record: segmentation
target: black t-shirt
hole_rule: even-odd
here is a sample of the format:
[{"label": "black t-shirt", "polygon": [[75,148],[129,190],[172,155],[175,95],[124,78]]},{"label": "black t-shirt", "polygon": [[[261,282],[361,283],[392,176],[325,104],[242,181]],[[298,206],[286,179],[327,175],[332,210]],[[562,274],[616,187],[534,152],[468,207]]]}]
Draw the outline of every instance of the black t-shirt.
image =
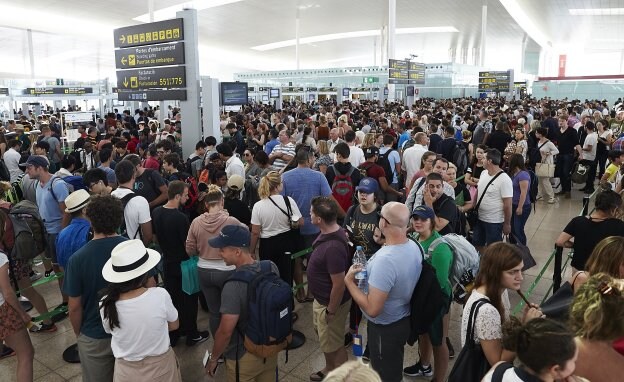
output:
[{"label": "black t-shirt", "polygon": [[563,232],[567,233],[575,238],[573,247],[574,251],[571,264],[576,270],[584,270],[586,262],[597,244],[603,239],[610,236],[624,236],[624,222],[618,219],[614,218],[603,220],[591,220],[584,216],[579,216],[572,219],[564,229]]},{"label": "black t-shirt", "polygon": [[490,148],[494,148],[498,150],[502,154],[503,154],[507,145],[512,139],[510,135],[505,132],[501,130],[495,130],[488,136],[487,141],[487,146]]},{"label": "black t-shirt", "polygon": [[144,197],[148,202],[151,202],[158,197],[161,193],[159,187],[166,185],[166,184],[163,178],[159,173],[154,170],[150,169],[145,169],[141,176],[136,177],[134,191],[139,195]]},{"label": "black t-shirt", "polygon": [[457,143],[454,137],[449,137],[451,138],[446,138],[439,142],[437,148],[436,153],[441,154],[443,158],[451,162],[453,161],[453,156]]},{"label": "black t-shirt", "polygon": [[240,221],[240,222],[249,226],[251,223],[251,212],[246,204],[242,201],[238,199],[229,198],[225,198],[224,203],[224,207],[228,212],[230,216],[234,217]]},{"label": "black t-shirt", "polygon": [[472,178],[474,178],[479,179],[481,174],[484,170],[484,167],[482,166],[478,166],[475,164],[468,172],[470,173]]},{"label": "black t-shirt", "polygon": [[439,135],[434,133],[429,136],[429,140],[430,140],[428,149],[431,151],[436,152],[439,142],[443,141],[442,140],[442,137]]},{"label": "black t-shirt", "polygon": [[573,128],[568,127],[562,134],[559,130],[558,142],[558,146],[559,154],[574,154],[574,149],[579,143],[577,131]]},{"label": "black t-shirt", "polygon": [[369,257],[382,247],[375,242],[373,237],[375,228],[379,226],[379,215],[380,207],[370,213],[366,214],[361,211],[359,204],[351,206],[347,212],[343,226],[344,227],[351,226],[353,234],[351,238],[353,242],[354,246],[361,246],[366,256]]},{"label": "black t-shirt", "polygon": [[442,196],[433,203],[433,209],[437,217],[439,217],[447,220],[450,222],[444,227],[438,231],[442,236],[449,233],[454,233],[454,229],[457,216],[457,208],[453,199],[446,194],[442,194]]},{"label": "black t-shirt", "polygon": [[459,199],[461,200],[463,198],[464,203],[460,205],[462,205],[469,201],[471,201],[471,195],[463,181],[459,181],[454,188],[456,200]]},{"label": "black t-shirt", "polygon": [[152,225],[163,253],[163,257],[164,263],[173,265],[178,264],[182,261],[188,259],[185,247],[186,240],[190,224],[186,215],[177,209],[166,208],[161,205],[153,210]]}]

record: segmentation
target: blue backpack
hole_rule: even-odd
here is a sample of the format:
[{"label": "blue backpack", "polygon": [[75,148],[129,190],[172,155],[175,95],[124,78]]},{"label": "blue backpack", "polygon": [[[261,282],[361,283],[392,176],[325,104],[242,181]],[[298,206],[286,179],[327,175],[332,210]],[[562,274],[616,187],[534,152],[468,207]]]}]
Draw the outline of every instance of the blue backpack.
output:
[{"label": "blue backpack", "polygon": [[248,298],[248,323],[244,333],[240,333],[244,338],[244,345],[246,350],[255,355],[262,358],[267,358],[286,348],[292,339],[293,303],[293,293],[291,287],[276,274],[272,272],[270,260],[260,261],[260,272],[254,272],[250,270],[237,270],[230,276],[226,282],[239,281],[247,284]]}]

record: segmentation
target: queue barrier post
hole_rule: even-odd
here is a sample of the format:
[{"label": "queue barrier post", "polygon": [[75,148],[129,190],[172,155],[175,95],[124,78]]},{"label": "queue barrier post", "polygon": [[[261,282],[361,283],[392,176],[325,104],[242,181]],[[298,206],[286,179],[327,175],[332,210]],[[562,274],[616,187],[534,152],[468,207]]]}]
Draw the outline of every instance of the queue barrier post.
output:
[{"label": "queue barrier post", "polygon": [[555,246],[554,268],[553,273],[553,282],[552,287],[553,293],[557,291],[560,288],[562,279],[562,269],[563,247]]}]

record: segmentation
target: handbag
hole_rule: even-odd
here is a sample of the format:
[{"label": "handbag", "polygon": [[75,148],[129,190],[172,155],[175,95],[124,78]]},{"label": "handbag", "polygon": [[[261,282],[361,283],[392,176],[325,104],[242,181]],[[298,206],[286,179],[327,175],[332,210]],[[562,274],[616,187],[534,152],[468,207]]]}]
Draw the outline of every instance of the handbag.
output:
[{"label": "handbag", "polygon": [[576,184],[584,184],[586,183],[589,171],[589,164],[584,164],[580,162],[576,162],[573,168],[571,177],[571,181]]},{"label": "handbag", "polygon": [[540,308],[545,315],[549,318],[561,321],[567,321],[570,307],[574,297],[574,293],[573,286],[577,278],[584,271],[578,271],[574,277],[571,284],[568,280],[562,284],[560,288],[549,298],[543,302]]},{"label": "handbag", "polygon": [[480,382],[487,373],[491,366],[486,357],[480,344],[475,343],[474,332],[474,327],[476,323],[476,316],[480,307],[489,302],[487,299],[479,299],[472,304],[466,334],[465,343],[457,358],[449,375],[448,382]]},{"label": "handbag", "polygon": [[289,221],[289,226],[291,230],[299,230],[299,227],[298,220],[293,220],[293,214],[289,199],[287,196],[283,196],[285,204],[287,208],[287,211],[285,211],[274,202],[271,197],[268,198],[282,213],[286,215]]},{"label": "handbag", "polygon": [[495,175],[488,183],[485,188],[482,194],[479,198],[475,207],[469,210],[466,214],[467,220],[471,227],[475,227],[478,221],[478,211],[481,203],[489,187],[496,179],[499,176],[504,172],[501,171]]},{"label": "handbag", "polygon": [[555,169],[555,165],[553,164],[541,162],[540,163],[536,163],[535,168],[535,172],[537,176],[538,177],[554,178]]},{"label": "handbag", "polygon": [[193,256],[186,260],[182,261],[180,265],[181,269],[182,281],[182,290],[188,295],[192,295],[199,292],[200,290],[197,268],[198,256]]},{"label": "handbag", "polygon": [[[521,251],[523,260],[523,267],[522,271],[525,271],[535,266],[536,265],[536,261],[533,257],[530,250],[526,245],[522,244],[514,234],[512,234],[509,236],[507,241],[514,245]],[[509,239],[513,237],[513,244]]]}]

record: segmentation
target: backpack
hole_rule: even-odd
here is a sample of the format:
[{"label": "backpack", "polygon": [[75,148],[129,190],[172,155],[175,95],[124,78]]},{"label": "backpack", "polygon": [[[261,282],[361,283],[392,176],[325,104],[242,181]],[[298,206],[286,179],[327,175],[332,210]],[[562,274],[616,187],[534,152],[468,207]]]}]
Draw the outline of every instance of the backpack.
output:
[{"label": "backpack", "polygon": [[526,170],[529,174],[530,178],[529,193],[529,197],[530,201],[533,205],[534,210],[535,212],[535,204],[537,200],[538,190],[538,179],[534,171],[530,170]]},{"label": "backpack", "polygon": [[424,252],[419,243],[415,241],[419,248],[422,260],[422,268],[420,276],[416,284],[410,300],[410,332],[407,342],[411,346],[418,340],[418,336],[429,331],[433,322],[440,312],[444,304],[445,296],[438,282],[435,270],[432,265],[424,260]]},{"label": "backpack", "polygon": [[437,246],[442,243],[448,244],[453,254],[453,260],[449,275],[451,283],[453,287],[453,297],[456,302],[463,304],[469,292],[470,285],[474,280],[479,268],[480,256],[476,249],[465,237],[455,234],[447,234],[431,242],[427,252],[431,255]]},{"label": "backpack", "polygon": [[136,239],[137,237],[142,240],[142,231],[140,225],[137,230],[131,238],[128,232],[126,224],[125,215],[125,211],[126,207],[130,200],[139,195],[133,192],[131,192],[120,199],[122,203],[124,215],[123,219],[118,231],[120,235],[125,237],[129,239]]},{"label": "backpack", "polygon": [[14,205],[21,201],[24,197],[22,187],[22,180],[26,174],[22,172],[15,181],[11,183],[11,188],[5,192],[5,199],[13,205]]},{"label": "backpack", "polygon": [[0,181],[10,181],[11,175],[10,177],[10,173],[5,163],[4,159],[1,159],[0,157]]},{"label": "backpack", "polygon": [[346,174],[340,174],[334,164],[332,168],[335,174],[331,189],[332,191],[332,195],[345,212],[353,204],[354,187],[352,183],[351,176],[356,169],[352,166]]},{"label": "backpack", "polygon": [[58,199],[54,191],[54,180],[59,179],[65,182],[65,184],[70,194],[75,191],[81,189],[88,190],[88,188],[84,185],[82,176],[76,175],[69,175],[71,176],[60,177],[54,176],[51,181],[51,185],[50,190],[54,199],[58,202]]},{"label": "backpack", "polygon": [[203,166],[203,157],[199,156],[195,156],[197,157],[187,159],[185,166],[185,171],[193,176],[197,176],[201,170]]},{"label": "backpack", "polygon": [[389,160],[389,156],[392,151],[394,151],[393,149],[389,149],[386,153],[383,154],[379,154],[377,162],[377,164],[383,168],[385,173],[385,176],[389,185],[393,183],[394,174],[396,170],[392,168],[392,167]]},{"label": "backpack", "polygon": [[462,142],[458,142],[453,153],[452,159],[452,163],[457,167],[457,176],[460,176],[464,174],[468,168],[468,158],[466,146]]},{"label": "backpack", "polygon": [[225,282],[237,281],[247,283],[248,323],[244,333],[240,333],[244,338],[244,348],[252,354],[262,358],[267,358],[286,348],[292,339],[292,333],[293,293],[291,287],[276,274],[272,272],[271,261],[263,259],[260,263],[260,272],[256,273],[250,270],[236,270]]},{"label": "backpack", "polygon": [[83,154],[84,150],[81,148],[76,148],[76,146],[74,146],[74,148],[69,154],[65,154],[64,157],[68,156],[72,156],[75,160],[75,169],[82,169],[83,167],[83,160],[82,162]]},{"label": "backpack", "polygon": [[14,244],[11,250],[11,255],[12,259],[26,261],[34,258],[44,252],[48,246],[46,238],[46,232],[44,224],[39,213],[37,205],[28,200],[24,200],[11,207],[8,213],[9,218],[13,227]]},{"label": "backpack", "polygon": [[182,180],[189,186],[188,191],[188,199],[186,203],[183,208],[189,211],[196,211],[197,202],[199,197],[199,192],[197,179],[194,177],[185,173],[178,173],[178,174],[186,177]]}]

